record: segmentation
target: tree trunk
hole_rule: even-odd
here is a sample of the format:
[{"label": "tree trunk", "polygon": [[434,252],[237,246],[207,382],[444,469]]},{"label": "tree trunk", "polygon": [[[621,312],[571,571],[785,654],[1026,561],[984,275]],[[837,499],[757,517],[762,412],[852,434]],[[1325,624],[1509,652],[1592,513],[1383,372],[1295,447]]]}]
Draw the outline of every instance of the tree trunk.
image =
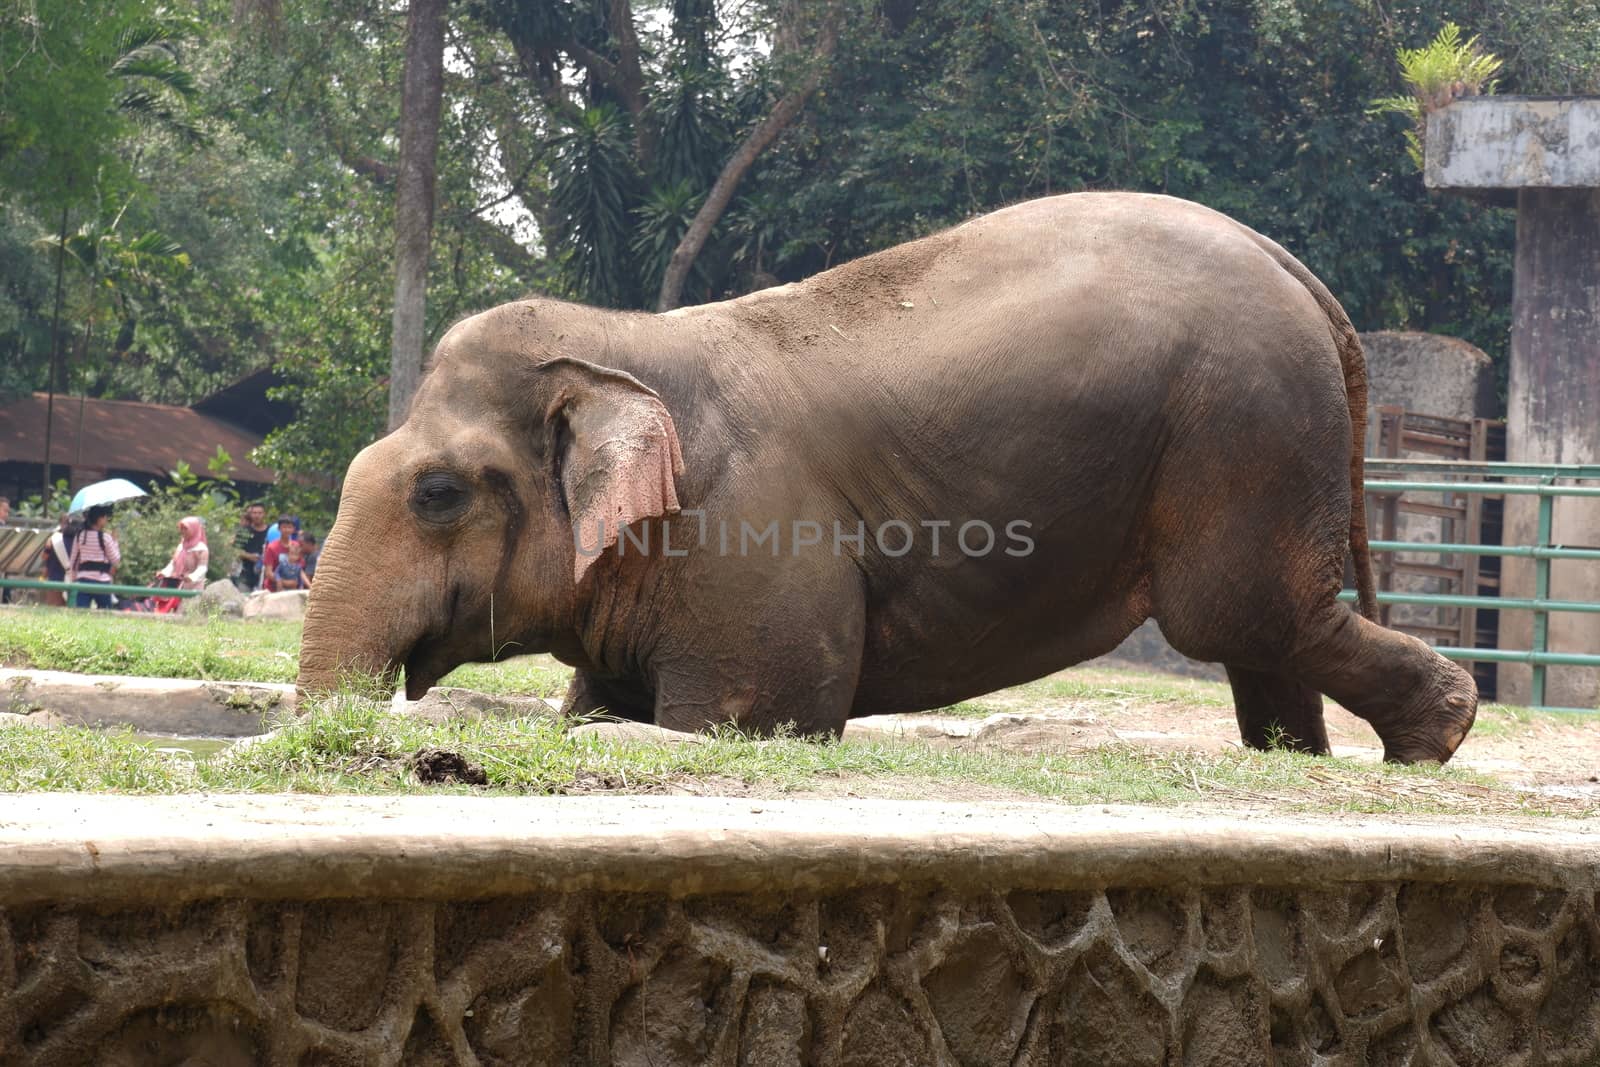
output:
[{"label": "tree trunk", "polygon": [[814,48],[814,59],[799,83],[779,100],[768,115],[751,131],[724,165],[701,207],[673,252],[664,275],[658,297],[657,312],[665,312],[681,306],[683,288],[694,263],[731,200],[741,180],[759,157],[797,117],[820,84],[837,44],[837,11],[831,7],[825,14]]},{"label": "tree trunk", "polygon": [[58,260],[51,337],[51,350],[47,388],[47,411],[44,446],[41,502],[47,516],[52,509],[52,477],[51,452],[53,441],[53,413],[61,346],[61,321],[63,306],[65,243],[68,220],[68,208],[63,205],[58,236]]},{"label": "tree trunk", "polygon": [[445,0],[411,0],[407,22],[407,46],[401,109],[400,157],[395,198],[396,262],[388,426],[392,430],[404,421],[421,376],[425,338],[426,283],[434,209],[438,137],[443,89],[443,49]]}]

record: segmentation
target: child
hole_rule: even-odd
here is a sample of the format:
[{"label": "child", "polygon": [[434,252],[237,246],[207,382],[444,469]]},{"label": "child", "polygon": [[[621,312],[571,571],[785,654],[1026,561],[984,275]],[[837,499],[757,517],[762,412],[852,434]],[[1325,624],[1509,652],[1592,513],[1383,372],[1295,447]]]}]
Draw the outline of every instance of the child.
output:
[{"label": "child", "polygon": [[309,588],[309,581],[306,575],[303,562],[303,546],[297,541],[288,541],[284,546],[274,571],[276,590],[281,591]]},{"label": "child", "polygon": [[314,575],[320,552],[319,545],[317,538],[309,532],[303,532],[300,539],[302,547],[302,562],[304,573],[308,584],[314,580]]}]

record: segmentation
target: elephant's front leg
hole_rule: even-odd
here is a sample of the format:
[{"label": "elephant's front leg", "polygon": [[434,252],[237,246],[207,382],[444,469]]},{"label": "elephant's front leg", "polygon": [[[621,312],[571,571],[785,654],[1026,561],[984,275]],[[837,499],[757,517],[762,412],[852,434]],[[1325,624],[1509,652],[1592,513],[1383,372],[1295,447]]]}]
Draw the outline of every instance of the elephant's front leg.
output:
[{"label": "elephant's front leg", "polygon": [[749,734],[768,735],[788,728],[800,736],[840,736],[854,703],[862,665],[865,629],[865,595],[858,572],[847,561],[831,559],[827,568],[794,569],[775,575],[758,590],[745,587],[719,625],[698,630],[691,640],[676,641],[655,658],[652,671],[657,687],[654,721],[659,727],[693,732],[719,724],[732,724]]},{"label": "elephant's front leg", "polygon": [[655,696],[652,692],[613,680],[602,679],[584,670],[576,670],[562,704],[561,713],[564,718],[589,718],[599,715],[647,723],[653,721]]}]

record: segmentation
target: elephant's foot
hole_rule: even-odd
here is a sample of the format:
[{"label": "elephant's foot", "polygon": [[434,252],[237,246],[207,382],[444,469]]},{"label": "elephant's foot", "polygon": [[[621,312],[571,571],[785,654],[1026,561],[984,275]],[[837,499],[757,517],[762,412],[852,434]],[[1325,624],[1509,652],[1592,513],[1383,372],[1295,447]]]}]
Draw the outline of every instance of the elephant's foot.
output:
[{"label": "elephant's foot", "polygon": [[1386,761],[1406,764],[1429,761],[1444,763],[1452,756],[1469,732],[1474,722],[1478,699],[1476,684],[1469,672],[1438,656],[1433,683],[1419,691],[1403,710],[1382,726],[1373,723],[1384,743],[1384,757]]},{"label": "elephant's foot", "polygon": [[1292,668],[1297,675],[1370,723],[1384,744],[1384,760],[1397,763],[1446,762],[1465,739],[1475,719],[1478,695],[1471,675],[1414,637],[1383,628],[1340,605],[1321,640],[1305,642]]}]

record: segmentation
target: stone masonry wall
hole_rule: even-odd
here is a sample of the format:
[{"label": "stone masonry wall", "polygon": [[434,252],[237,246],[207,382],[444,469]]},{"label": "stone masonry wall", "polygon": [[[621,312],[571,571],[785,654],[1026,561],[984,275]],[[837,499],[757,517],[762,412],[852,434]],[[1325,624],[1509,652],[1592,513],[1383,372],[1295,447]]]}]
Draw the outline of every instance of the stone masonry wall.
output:
[{"label": "stone masonry wall", "polygon": [[984,1064],[1405,1064],[1595,1063],[1600,1057],[1600,940],[1592,894],[1408,882],[1299,891],[1250,886],[961,894],[884,888],[824,895],[666,899],[635,895],[524,896],[454,904],[396,900],[295,903],[206,901],[170,908],[88,909],[47,906],[8,911],[1,927],[0,1048],[9,1064],[410,1065],[615,1064],[619,1067]]},{"label": "stone masonry wall", "polygon": [[1600,1062],[1600,930],[1596,898],[1600,829],[1571,823],[1507,828],[1306,816],[1186,815],[1137,809],[687,798],[163,798],[9,797],[0,830],[0,1063],[7,1067],[577,1065],[664,1067],[1133,1064],[1430,1065],[1592,1064]]}]

